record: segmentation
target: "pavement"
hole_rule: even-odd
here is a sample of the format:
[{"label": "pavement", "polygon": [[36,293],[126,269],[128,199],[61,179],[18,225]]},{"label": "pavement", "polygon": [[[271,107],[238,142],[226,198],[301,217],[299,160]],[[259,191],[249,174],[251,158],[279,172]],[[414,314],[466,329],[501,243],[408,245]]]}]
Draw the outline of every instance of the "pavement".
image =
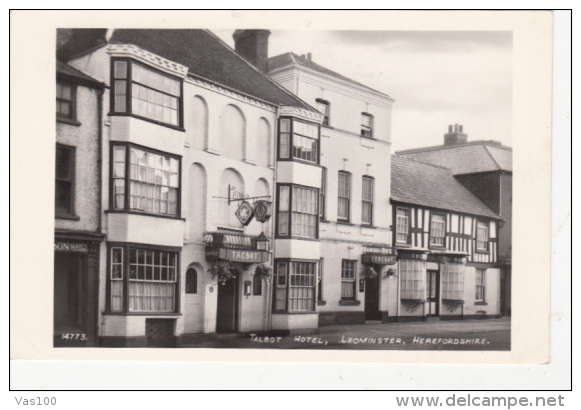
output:
[{"label": "pavement", "polygon": [[364,324],[323,326],[319,328],[319,333],[313,334],[282,336],[266,332],[254,334],[219,334],[214,341],[186,345],[185,348],[217,348],[290,349],[335,349],[368,350],[450,350],[505,351],[510,350],[510,318],[498,319],[450,320],[432,320],[425,322],[393,323],[382,323],[378,321],[368,321]]}]

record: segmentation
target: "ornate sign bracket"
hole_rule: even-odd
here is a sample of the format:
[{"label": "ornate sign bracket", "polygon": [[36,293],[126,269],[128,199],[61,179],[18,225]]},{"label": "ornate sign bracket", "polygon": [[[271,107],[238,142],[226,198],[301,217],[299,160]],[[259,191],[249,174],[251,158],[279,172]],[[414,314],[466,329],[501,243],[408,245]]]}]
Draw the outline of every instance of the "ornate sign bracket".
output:
[{"label": "ornate sign bracket", "polygon": [[250,200],[254,200],[264,198],[271,198],[271,195],[265,196],[261,196],[251,197],[247,194],[243,194],[239,191],[237,191],[235,186],[228,185],[228,197],[222,197],[214,196],[214,198],[225,199],[229,200],[227,201],[229,206],[232,202],[236,202]]}]

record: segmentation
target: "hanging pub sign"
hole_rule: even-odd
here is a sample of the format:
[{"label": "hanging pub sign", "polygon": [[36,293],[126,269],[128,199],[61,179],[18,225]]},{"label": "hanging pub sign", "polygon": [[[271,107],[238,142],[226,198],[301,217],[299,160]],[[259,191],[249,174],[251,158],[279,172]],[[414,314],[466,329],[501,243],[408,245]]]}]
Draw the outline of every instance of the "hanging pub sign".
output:
[{"label": "hanging pub sign", "polygon": [[259,200],[254,203],[254,215],[257,221],[263,223],[269,220],[272,214],[271,202],[264,200]]},{"label": "hanging pub sign", "polygon": [[242,225],[246,226],[249,224],[252,219],[254,215],[254,209],[251,204],[244,200],[235,213],[235,214],[238,219],[242,224]]}]

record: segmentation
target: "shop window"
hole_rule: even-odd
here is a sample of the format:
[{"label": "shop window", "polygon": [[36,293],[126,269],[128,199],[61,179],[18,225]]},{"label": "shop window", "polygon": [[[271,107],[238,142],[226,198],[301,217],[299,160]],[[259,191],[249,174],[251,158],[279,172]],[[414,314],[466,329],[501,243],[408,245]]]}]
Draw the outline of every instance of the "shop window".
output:
[{"label": "shop window", "polygon": [[355,278],[356,261],[343,259],[342,261],[341,276],[341,299],[346,300],[354,300],[356,296],[356,276]]},{"label": "shop window", "polygon": [[318,194],[317,189],[304,187],[284,185],[279,185],[278,207],[277,214],[277,222],[278,236],[290,236],[310,238],[318,238]]},{"label": "shop window", "polygon": [[350,218],[350,210],[351,188],[351,174],[347,173],[348,172],[339,171],[338,176],[338,211],[337,220],[349,222]]},{"label": "shop window", "polygon": [[254,275],[252,285],[252,294],[255,296],[260,296],[262,295],[263,283],[263,278],[258,275]]},{"label": "shop window", "polygon": [[189,268],[186,273],[186,286],[185,293],[188,294],[197,294],[198,292],[198,275],[196,269],[192,268]]},{"label": "shop window", "polygon": [[445,230],[446,224],[445,219],[445,215],[441,214],[437,214],[433,213],[431,217],[430,238],[430,245],[441,247],[445,247]]},{"label": "shop window", "polygon": [[175,217],[179,217],[180,175],[180,161],[179,157],[129,145],[112,145],[112,209],[141,212]]},{"label": "shop window", "polygon": [[367,225],[373,225],[373,213],[374,191],[374,178],[367,176],[363,176],[362,179],[362,224]]},{"label": "shop window", "polygon": [[488,223],[482,222],[477,222],[476,235],[476,247],[477,251],[488,251],[489,239],[489,228]]},{"label": "shop window", "polygon": [[56,164],[55,168],[56,172],[55,199],[55,212],[57,217],[61,216],[65,217],[70,216],[74,216],[74,200],[75,178],[75,148],[58,144],[56,146]]},{"label": "shop window", "polygon": [[407,244],[409,241],[409,226],[410,210],[405,208],[397,208],[396,213],[396,243],[403,243]]},{"label": "shop window", "polygon": [[449,300],[463,300],[464,281],[465,265],[460,263],[447,263],[443,264],[442,277],[442,299]]},{"label": "shop window", "polygon": [[76,120],[76,86],[72,84],[57,82],[56,89],[56,113],[58,118],[64,118],[72,120]]},{"label": "shop window", "polygon": [[426,262],[422,260],[412,260],[402,259],[399,263],[400,284],[401,288],[400,295],[401,299],[420,300],[425,300],[426,296]]},{"label": "shop window", "polygon": [[181,80],[131,60],[113,60],[112,75],[112,102],[113,112],[119,114],[129,114],[163,124],[175,126],[181,126],[181,119],[182,91]]},{"label": "shop window", "polygon": [[370,114],[366,113],[362,113],[361,116],[361,136],[364,137],[369,138],[373,138],[373,116]]},{"label": "shop window", "polygon": [[315,164],[319,164],[319,124],[311,123],[291,118],[281,118],[279,124],[279,159],[292,159]]},{"label": "shop window", "polygon": [[486,269],[476,269],[475,278],[475,302],[485,302],[486,290]]},{"label": "shop window", "polygon": [[329,126],[330,110],[330,104],[328,101],[321,99],[316,99],[316,107],[318,111],[324,115],[324,119],[322,125],[325,126]]},{"label": "shop window", "polygon": [[109,282],[109,310],[113,312],[136,312],[169,313],[176,311],[177,277],[177,267],[178,253],[174,252],[125,246],[111,246],[110,251]]},{"label": "shop window", "polygon": [[274,306],[274,311],[303,312],[310,312],[315,310],[315,295],[316,291],[315,286],[315,277],[317,266],[317,262],[289,261],[284,262],[276,261],[276,270]]}]

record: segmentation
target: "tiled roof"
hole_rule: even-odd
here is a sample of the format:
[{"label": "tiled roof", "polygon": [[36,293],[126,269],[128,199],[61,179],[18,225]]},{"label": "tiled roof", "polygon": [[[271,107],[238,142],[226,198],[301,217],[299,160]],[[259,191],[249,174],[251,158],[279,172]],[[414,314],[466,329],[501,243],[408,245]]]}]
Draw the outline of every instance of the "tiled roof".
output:
[{"label": "tiled roof", "polygon": [[512,171],[512,149],[501,145],[493,141],[474,141],[465,144],[431,147],[398,151],[396,155],[409,157],[417,159],[421,161],[443,166],[449,168],[455,175],[495,171]]},{"label": "tiled roof", "polygon": [[212,33],[206,30],[196,29],[115,29],[109,43],[126,44],[132,44],[188,67],[190,74],[203,78],[276,105],[294,106],[316,111],[307,104],[271,80],[243,59],[231,48]]},{"label": "tiled roof", "polygon": [[382,94],[389,97],[389,96],[351,79],[320,65],[305,57],[304,57],[291,52],[269,58],[269,72],[273,71],[279,68],[294,65],[301,66],[321,73],[327,75],[335,77],[339,79],[364,88],[373,92]]},{"label": "tiled roof", "polygon": [[57,61],[57,75],[62,75],[66,77],[73,78],[80,81],[85,84],[90,85],[101,88],[104,87],[104,84],[93,78],[87,75],[73,67],[61,61]]},{"label": "tiled roof", "polygon": [[493,218],[500,218],[494,212],[459,182],[455,178],[449,169],[431,164],[425,163],[409,158],[397,156],[392,156],[391,167],[391,197],[393,201],[468,214]]}]

